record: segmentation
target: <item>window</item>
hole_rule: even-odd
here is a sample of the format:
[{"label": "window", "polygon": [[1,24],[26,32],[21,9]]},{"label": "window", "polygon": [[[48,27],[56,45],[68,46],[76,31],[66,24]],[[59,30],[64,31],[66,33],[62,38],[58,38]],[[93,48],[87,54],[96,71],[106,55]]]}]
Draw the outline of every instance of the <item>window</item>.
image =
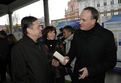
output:
[{"label": "window", "polygon": [[118,12],[114,12],[114,15],[118,15]]},{"label": "window", "polygon": [[72,5],[72,8],[71,6],[73,12],[74,8]]},{"label": "window", "polygon": [[100,4],[98,2],[97,7],[100,7]]},{"label": "window", "polygon": [[104,6],[107,6],[107,2],[104,2]]},{"label": "window", "polygon": [[104,14],[104,16],[107,16],[107,14]]},{"label": "window", "polygon": [[121,3],[121,0],[118,0],[118,3]]},{"label": "window", "polygon": [[90,5],[87,3],[89,2],[85,3],[85,7],[88,7]]},{"label": "window", "polygon": [[114,3],[114,0],[111,0],[111,5],[115,4]]}]

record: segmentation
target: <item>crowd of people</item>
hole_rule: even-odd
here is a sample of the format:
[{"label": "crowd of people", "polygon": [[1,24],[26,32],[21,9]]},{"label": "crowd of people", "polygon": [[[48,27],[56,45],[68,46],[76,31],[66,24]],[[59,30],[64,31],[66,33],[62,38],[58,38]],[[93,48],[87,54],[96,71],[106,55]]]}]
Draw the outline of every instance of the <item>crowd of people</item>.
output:
[{"label": "crowd of people", "polygon": [[[9,73],[12,81],[15,83],[65,83],[65,75],[69,75],[72,83],[104,83],[106,70],[107,71],[115,67],[116,63],[116,50],[113,33],[110,31],[104,28],[97,22],[98,20],[99,12],[93,7],[88,7],[84,8],[80,15],[80,28],[75,30],[72,26],[68,25],[62,28],[62,32],[61,34],[57,36],[56,27],[52,26],[47,26],[42,29],[39,23],[37,18],[32,16],[28,16],[24,17],[21,21],[21,25],[23,33],[23,37],[18,42],[16,39],[14,35],[12,34],[7,35],[4,31],[0,31],[0,72],[1,78],[0,83],[3,83],[6,79],[6,65],[8,64]],[[64,60],[60,61],[55,57],[53,55],[55,51],[58,51],[62,56],[63,54]],[[74,59],[75,63],[75,64],[74,68],[70,67]],[[68,62],[66,62],[66,59],[68,59]],[[41,40],[40,42],[40,38],[42,38]]]}]

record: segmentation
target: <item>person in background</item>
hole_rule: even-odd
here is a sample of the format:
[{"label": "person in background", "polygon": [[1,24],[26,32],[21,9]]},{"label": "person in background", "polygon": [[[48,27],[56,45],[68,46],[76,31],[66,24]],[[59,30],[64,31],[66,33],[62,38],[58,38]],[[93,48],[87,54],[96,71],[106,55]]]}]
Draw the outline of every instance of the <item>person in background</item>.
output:
[{"label": "person in background", "polygon": [[2,30],[1,32],[0,30],[0,77],[1,75],[0,83],[2,83],[6,82],[6,70],[7,60],[7,56],[9,52],[9,44],[7,38],[7,33],[6,32]]},{"label": "person in background", "polygon": [[71,43],[71,42],[73,38],[73,34],[75,30],[74,30],[72,26],[68,25],[64,27],[63,30],[63,37],[66,39],[63,41],[63,45],[64,43],[65,45],[64,44],[66,53],[67,55],[70,49]]},{"label": "person in background", "polygon": [[67,55],[69,56],[65,56],[65,59],[63,62],[60,62],[64,65],[67,63],[64,61],[69,58],[70,62],[76,57],[76,60],[73,74],[72,79],[72,83],[104,83],[105,81],[105,74],[108,70],[113,68],[116,64],[116,48],[114,38],[114,36],[112,32],[104,28],[97,22],[99,14],[99,12],[93,7],[88,7],[84,8],[80,16],[80,25],[81,25],[80,29],[79,29],[75,31],[71,46],[69,53]]},{"label": "person in background", "polygon": [[62,40],[60,41],[64,41],[65,38],[63,36],[63,28],[62,27],[58,30],[61,32],[57,35],[57,39]]},{"label": "person in background", "polygon": [[9,34],[7,38],[8,38],[9,46],[9,51],[7,59],[8,58],[7,60],[9,72],[11,79],[12,82],[13,80],[11,72],[11,50],[13,47],[17,42],[17,40],[13,34]]},{"label": "person in background", "polygon": [[49,83],[55,83],[53,82],[60,83],[65,83],[65,79],[64,76],[65,78],[64,70],[64,66],[60,64],[58,65],[60,66],[55,67],[54,65],[53,67],[52,61],[54,60],[59,63],[59,61],[54,57],[53,56],[54,52],[57,51],[61,54],[64,55],[65,55],[65,53],[63,45],[61,40],[57,40],[55,39],[56,37],[56,28],[52,26],[46,26],[43,30],[43,40],[44,38],[43,43],[44,43],[46,52],[48,56],[48,61],[50,62],[51,70],[51,75]]},{"label": "person in background", "polygon": [[18,41],[14,46],[12,49],[11,57],[12,73],[13,81],[16,83],[48,83],[50,76],[50,70],[49,70],[50,68],[47,56],[45,52],[42,44],[39,40],[39,39],[42,35],[42,28],[40,26],[37,18],[32,16],[28,16],[24,17],[21,21],[21,25],[23,32],[23,38]]},{"label": "person in background", "polygon": [[[67,55],[69,51],[71,46],[71,41],[72,41],[75,30],[72,26],[68,25],[64,27],[63,30],[63,36],[65,39],[63,42],[65,49]],[[66,64],[65,68],[66,70],[67,75],[69,75],[71,79],[72,77],[72,72],[74,67],[75,59],[70,63]]]}]

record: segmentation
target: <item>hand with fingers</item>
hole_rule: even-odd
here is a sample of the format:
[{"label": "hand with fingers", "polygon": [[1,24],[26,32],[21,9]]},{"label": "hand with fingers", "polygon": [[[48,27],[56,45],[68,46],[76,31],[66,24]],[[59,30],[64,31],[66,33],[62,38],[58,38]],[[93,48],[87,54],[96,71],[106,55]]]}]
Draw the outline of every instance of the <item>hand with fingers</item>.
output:
[{"label": "hand with fingers", "polygon": [[78,76],[79,79],[83,79],[88,76],[89,73],[88,72],[87,68],[85,67],[79,70],[79,78]]},{"label": "hand with fingers", "polygon": [[59,66],[59,61],[55,59],[52,59],[52,66],[57,67]]},{"label": "hand with fingers", "polygon": [[60,62],[62,65],[66,65],[67,64],[66,60],[70,61],[69,60],[69,57],[67,56],[65,56],[62,62],[61,60]]}]

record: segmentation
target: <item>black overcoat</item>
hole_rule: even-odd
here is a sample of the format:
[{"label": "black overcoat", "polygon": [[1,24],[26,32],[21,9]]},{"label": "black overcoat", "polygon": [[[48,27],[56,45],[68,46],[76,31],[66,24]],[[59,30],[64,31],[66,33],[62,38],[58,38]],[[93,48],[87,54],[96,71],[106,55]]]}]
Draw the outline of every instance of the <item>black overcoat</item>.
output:
[{"label": "black overcoat", "polygon": [[[114,67],[116,63],[116,49],[114,39],[113,33],[110,31],[102,27],[97,23],[96,24],[94,27],[95,28],[92,34],[86,39],[85,40],[85,35],[83,31],[80,29],[76,30],[76,32],[75,32],[71,47],[69,52],[68,55],[70,57],[70,61],[72,61],[74,57],[76,57],[75,68],[74,67],[73,78],[73,83],[104,83],[105,73],[108,70]],[[84,79],[80,80],[78,80],[79,72],[78,72],[82,67],[87,67],[87,68],[89,75],[89,76]]]},{"label": "black overcoat", "polygon": [[[15,82],[16,83],[48,83],[50,72],[49,64],[47,56],[44,51],[43,48],[43,47],[39,42],[39,44],[34,42],[33,40],[26,36],[25,36],[13,47],[12,52],[11,58],[12,60],[12,72],[13,78]],[[37,46],[39,45],[40,47]]]}]

